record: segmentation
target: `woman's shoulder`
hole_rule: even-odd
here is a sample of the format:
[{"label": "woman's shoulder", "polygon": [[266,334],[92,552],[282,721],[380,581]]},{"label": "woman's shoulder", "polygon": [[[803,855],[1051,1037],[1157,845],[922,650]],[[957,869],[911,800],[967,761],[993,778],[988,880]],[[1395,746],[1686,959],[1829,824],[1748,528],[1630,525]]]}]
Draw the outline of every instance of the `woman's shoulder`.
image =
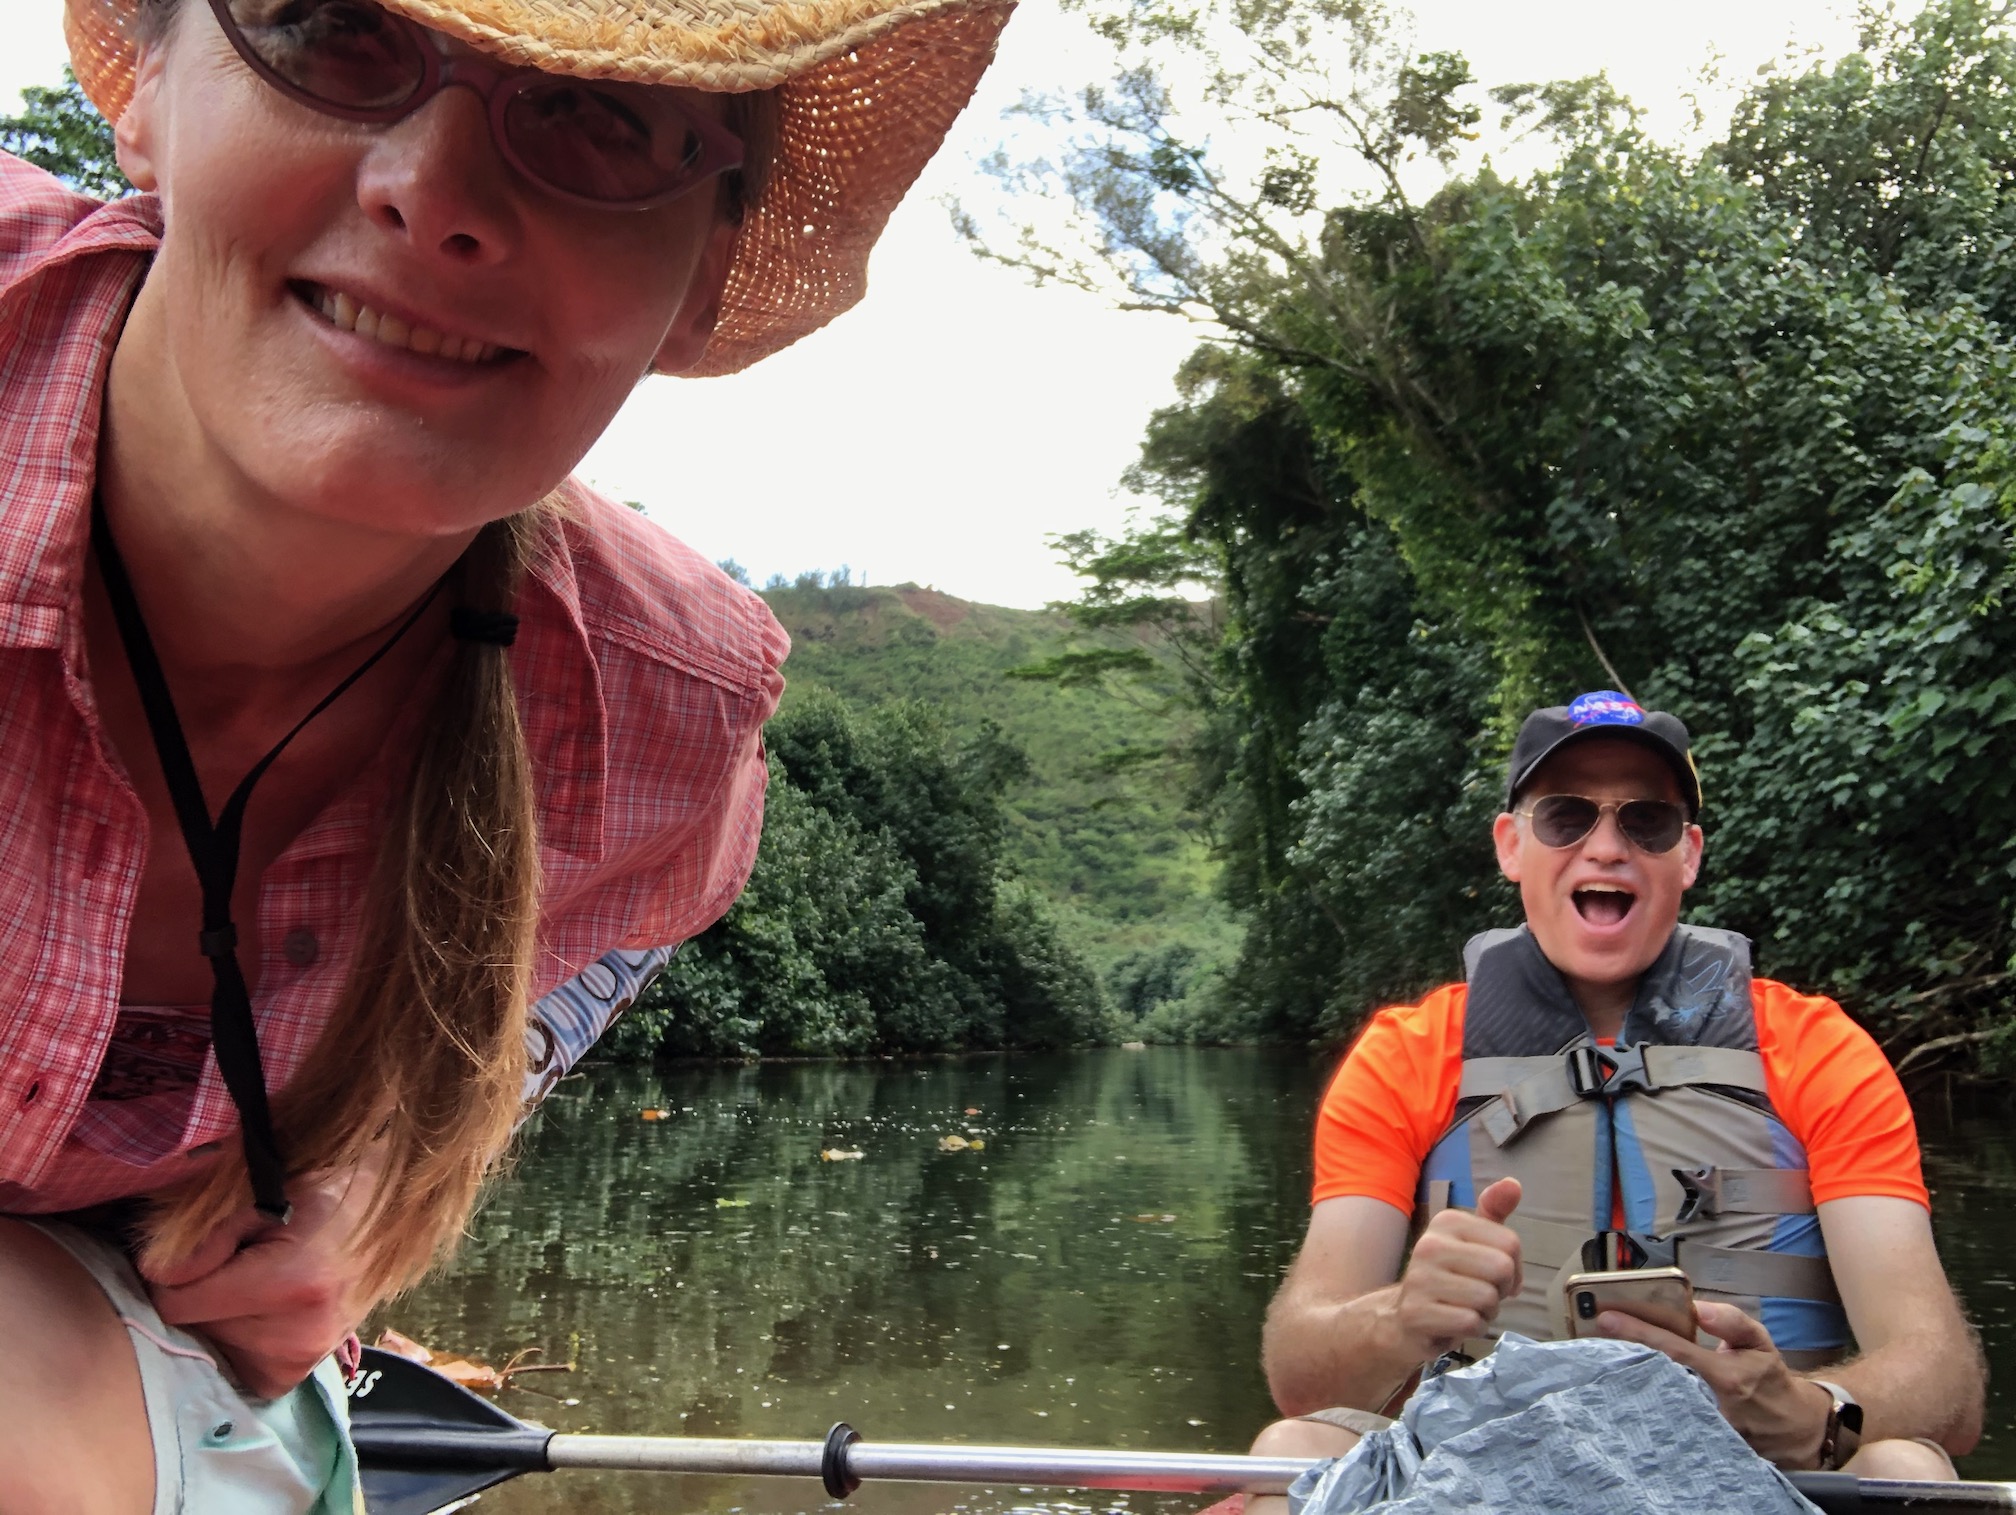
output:
[{"label": "woman's shoulder", "polygon": [[553,588],[570,601],[590,642],[607,644],[772,703],[781,684],[778,669],[790,649],[789,639],[761,597],[635,509],[610,500],[572,478],[560,490],[562,562],[551,563]]},{"label": "woman's shoulder", "polygon": [[152,231],[147,212],[153,203],[116,202],[111,206],[76,192],[47,171],[0,150],[0,293],[47,262],[85,223],[115,223],[121,241],[133,230]]}]

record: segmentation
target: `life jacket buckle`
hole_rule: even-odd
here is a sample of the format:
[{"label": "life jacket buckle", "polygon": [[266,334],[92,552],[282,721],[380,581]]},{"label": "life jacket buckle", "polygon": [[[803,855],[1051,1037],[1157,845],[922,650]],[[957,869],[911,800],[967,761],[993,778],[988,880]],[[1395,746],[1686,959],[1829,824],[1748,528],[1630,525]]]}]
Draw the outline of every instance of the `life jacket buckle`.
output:
[{"label": "life jacket buckle", "polygon": [[1567,1074],[1571,1088],[1580,1098],[1613,1097],[1631,1091],[1655,1092],[1658,1087],[1646,1065],[1644,1045],[1605,1048],[1585,1044],[1570,1048],[1566,1056]]},{"label": "life jacket buckle", "polygon": [[1584,1044],[1571,1048],[1566,1055],[1567,1072],[1570,1086],[1578,1097],[1588,1099],[1602,1094],[1609,1075],[1609,1069],[1605,1064],[1602,1051],[1594,1045]]},{"label": "life jacket buckle", "polygon": [[1677,1224],[1686,1224],[1696,1220],[1711,1220],[1720,1217],[1723,1201],[1721,1175],[1718,1168],[1711,1166],[1693,1169],[1673,1168],[1672,1173],[1682,1188],[1685,1199],[1675,1218]]},{"label": "life jacket buckle", "polygon": [[1585,1271],[1621,1271],[1678,1266],[1679,1236],[1658,1237],[1643,1233],[1605,1230],[1589,1238],[1582,1246],[1582,1266]]}]

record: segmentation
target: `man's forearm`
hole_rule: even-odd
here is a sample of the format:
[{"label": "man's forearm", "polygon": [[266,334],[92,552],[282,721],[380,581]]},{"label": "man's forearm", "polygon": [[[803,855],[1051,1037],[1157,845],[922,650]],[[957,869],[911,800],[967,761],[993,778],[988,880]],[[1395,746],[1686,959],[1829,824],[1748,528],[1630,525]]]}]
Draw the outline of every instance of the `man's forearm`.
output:
[{"label": "man's forearm", "polygon": [[1817,1370],[1804,1376],[1841,1385],[1864,1407],[1863,1441],[1923,1437],[1937,1442],[1955,1456],[1972,1451],[1982,1432],[1984,1381],[1978,1346],[1963,1326],[1951,1342],[1901,1339],[1836,1367]]},{"label": "man's forearm", "polygon": [[1380,1410],[1421,1363],[1403,1343],[1393,1316],[1400,1288],[1396,1283],[1345,1302],[1300,1303],[1284,1298],[1269,1312],[1263,1336],[1263,1359],[1270,1390],[1282,1413],[1293,1416],[1332,1406]]}]

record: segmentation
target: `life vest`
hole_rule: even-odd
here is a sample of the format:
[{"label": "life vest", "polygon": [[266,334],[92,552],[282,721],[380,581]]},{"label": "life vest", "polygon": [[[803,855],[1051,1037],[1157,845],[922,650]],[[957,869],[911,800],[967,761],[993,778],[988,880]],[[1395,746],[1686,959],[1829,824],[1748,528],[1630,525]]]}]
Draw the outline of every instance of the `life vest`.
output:
[{"label": "life vest", "polygon": [[[1769,1100],[1753,1015],[1749,942],[1734,933],[1680,925],[1642,981],[1615,1047],[1598,1047],[1565,982],[1525,928],[1484,933],[1469,942],[1461,1086],[1452,1121],[1424,1163],[1415,1216],[1416,1230],[1443,1207],[1474,1205],[1477,1193],[1502,1176],[1518,1177],[1524,1193],[1509,1223],[1522,1239],[1524,1288],[1501,1307],[1495,1326],[1545,1340],[1564,1333],[1562,1281],[1573,1272],[1674,1264],[1686,1270],[1700,1299],[1731,1302],[1762,1321],[1791,1367],[1818,1367],[1843,1356],[1852,1339],[1826,1257],[1809,1185],[1806,1153]],[[1613,1178],[1621,1189],[1622,1230],[1613,1228]],[[1465,1345],[1474,1357],[1490,1340]]]}]

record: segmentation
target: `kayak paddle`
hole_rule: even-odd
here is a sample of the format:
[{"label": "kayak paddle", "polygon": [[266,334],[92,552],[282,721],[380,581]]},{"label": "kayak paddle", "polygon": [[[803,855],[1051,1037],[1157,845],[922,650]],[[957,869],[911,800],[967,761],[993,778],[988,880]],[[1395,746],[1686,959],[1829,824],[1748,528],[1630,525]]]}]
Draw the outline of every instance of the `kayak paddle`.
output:
[{"label": "kayak paddle", "polygon": [[[736,1476],[820,1478],[831,1497],[842,1500],[867,1480],[893,1480],[1194,1493],[1281,1493],[1313,1460],[1229,1455],[863,1442],[845,1423],[834,1426],[823,1442],[570,1434],[530,1425],[424,1366],[381,1349],[365,1348],[348,1407],[370,1515],[432,1515],[522,1473],[584,1468]],[[2016,1511],[2016,1483],[1924,1483],[1858,1479],[1843,1473],[1790,1473],[1792,1483],[1827,1515],[1903,1509]]]}]

